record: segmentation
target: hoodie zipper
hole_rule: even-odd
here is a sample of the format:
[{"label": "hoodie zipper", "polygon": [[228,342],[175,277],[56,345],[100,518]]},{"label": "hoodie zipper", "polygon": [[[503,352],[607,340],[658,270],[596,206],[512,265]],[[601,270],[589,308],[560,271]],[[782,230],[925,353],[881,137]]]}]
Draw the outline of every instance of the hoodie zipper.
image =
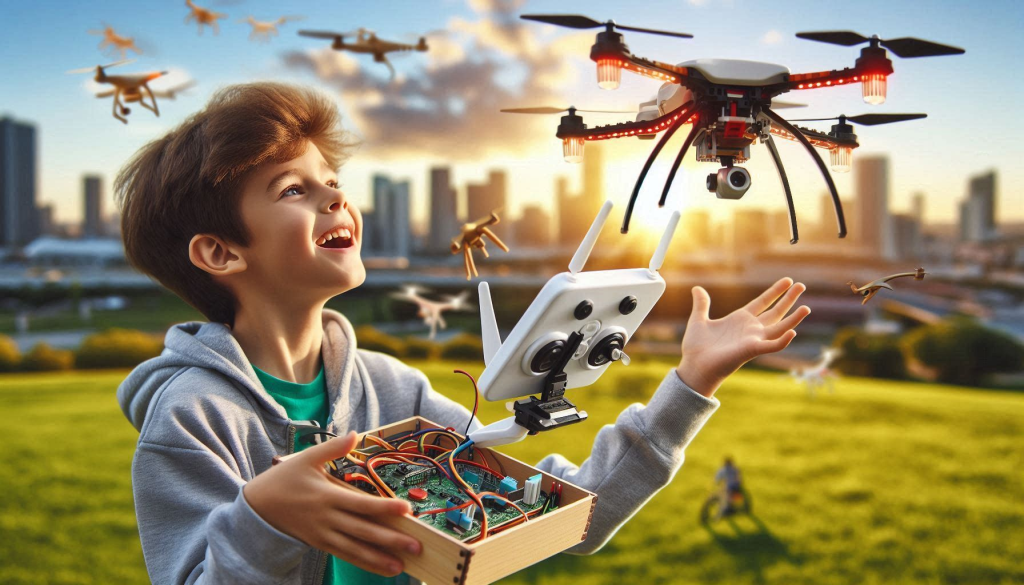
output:
[{"label": "hoodie zipper", "polygon": [[[318,568],[315,574],[313,585],[321,585],[323,582],[329,555],[317,549],[317,557]],[[296,424],[289,423],[288,428],[288,435],[286,448],[288,454],[295,453],[296,437],[299,428]],[[320,429],[318,421],[308,421],[309,425],[302,425],[303,427],[310,426]]]}]

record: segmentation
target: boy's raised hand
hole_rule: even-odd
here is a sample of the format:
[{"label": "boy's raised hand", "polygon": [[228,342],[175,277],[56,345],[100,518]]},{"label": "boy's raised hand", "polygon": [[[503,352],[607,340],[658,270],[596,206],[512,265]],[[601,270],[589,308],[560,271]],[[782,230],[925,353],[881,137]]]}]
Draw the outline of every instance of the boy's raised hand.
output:
[{"label": "boy's raised hand", "polygon": [[787,317],[786,315],[807,288],[801,283],[794,284],[789,277],[779,280],[747,305],[720,319],[709,319],[710,297],[702,287],[697,286],[692,289],[693,307],[682,342],[682,357],[677,373],[683,382],[702,395],[711,397],[724,380],[746,362],[758,356],[783,350],[796,336],[795,327],[812,311],[804,304]]},{"label": "boy's raised hand", "polygon": [[316,548],[327,552],[365,570],[388,576],[400,574],[404,570],[402,561],[388,551],[402,551],[417,555],[422,547],[417,540],[380,523],[382,519],[408,514],[412,511],[407,501],[372,496],[340,487],[340,481],[329,474],[324,467],[327,462],[344,457],[355,447],[357,440],[356,432],[333,439],[295,454],[254,478],[243,489],[245,499],[256,513],[273,527]]}]

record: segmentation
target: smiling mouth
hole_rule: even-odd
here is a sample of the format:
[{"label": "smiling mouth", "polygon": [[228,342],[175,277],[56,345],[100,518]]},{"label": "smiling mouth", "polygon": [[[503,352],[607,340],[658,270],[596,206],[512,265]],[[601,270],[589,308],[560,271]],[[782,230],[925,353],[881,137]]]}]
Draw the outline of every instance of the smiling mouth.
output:
[{"label": "smiling mouth", "polygon": [[345,227],[338,227],[322,235],[316,241],[316,245],[323,248],[332,249],[343,249],[352,247],[354,244],[354,237],[350,229]]}]

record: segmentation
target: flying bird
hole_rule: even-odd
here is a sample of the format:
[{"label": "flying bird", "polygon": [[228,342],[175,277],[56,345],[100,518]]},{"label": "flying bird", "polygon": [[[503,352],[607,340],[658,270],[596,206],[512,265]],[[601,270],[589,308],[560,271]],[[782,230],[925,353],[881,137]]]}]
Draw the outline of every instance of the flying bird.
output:
[{"label": "flying bird", "polygon": [[923,280],[924,276],[927,274],[924,269],[919,267],[913,272],[906,272],[894,274],[871,282],[862,286],[858,287],[851,281],[847,283],[855,294],[863,296],[862,305],[866,304],[880,289],[886,289],[893,290],[892,286],[887,283],[891,280],[903,277],[912,277],[916,280]]}]

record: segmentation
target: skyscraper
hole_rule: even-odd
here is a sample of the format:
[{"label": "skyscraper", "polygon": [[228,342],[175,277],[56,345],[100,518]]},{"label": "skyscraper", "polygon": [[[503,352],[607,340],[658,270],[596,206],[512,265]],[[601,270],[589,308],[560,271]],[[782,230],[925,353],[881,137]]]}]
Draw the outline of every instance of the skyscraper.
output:
[{"label": "skyscraper", "polygon": [[101,177],[94,175],[85,175],[83,179],[84,207],[83,237],[99,237],[104,235],[104,228],[102,216],[102,202]]},{"label": "skyscraper", "polygon": [[541,205],[530,205],[523,206],[521,218],[515,222],[513,231],[514,239],[518,246],[528,248],[543,248],[551,245],[551,223],[550,218]]},{"label": "skyscraper", "polygon": [[888,159],[882,156],[865,156],[860,158],[855,167],[855,189],[857,206],[856,231],[853,235],[857,242],[873,257],[892,259],[893,253],[892,247],[891,226],[888,205],[889,177]]},{"label": "skyscraper", "polygon": [[457,193],[451,184],[450,167],[435,167],[430,170],[430,222],[428,238],[428,253],[450,253],[450,243],[452,238],[458,235],[458,231],[461,223],[457,214]]},{"label": "skyscraper", "polygon": [[577,211],[583,215],[589,228],[589,221],[596,216],[605,201],[604,184],[604,166],[603,145],[595,141],[587,145],[587,152],[583,164],[583,190]]},{"label": "skyscraper", "polygon": [[467,220],[473,221],[479,218],[488,216],[492,211],[503,209],[506,203],[507,180],[505,171],[493,170],[489,174],[487,183],[467,185]]},{"label": "skyscraper", "polygon": [[960,210],[961,240],[979,242],[993,239],[998,236],[996,221],[996,174],[994,170],[981,175],[973,176],[969,181],[967,198],[961,203]]},{"label": "skyscraper", "polygon": [[39,235],[39,213],[36,206],[36,183],[37,151],[36,130],[33,125],[17,122],[10,118],[0,118],[0,246],[19,246],[27,244]]},{"label": "skyscraper", "polygon": [[397,182],[383,175],[377,174],[372,179],[374,209],[366,223],[371,229],[369,241],[371,251],[375,254],[397,257],[409,257],[411,250],[409,194],[409,181]]},{"label": "skyscraper", "polygon": [[767,249],[767,244],[771,241],[770,226],[770,218],[768,212],[762,209],[753,209],[737,208],[733,215],[732,228],[732,239],[731,243],[734,255],[749,255]]}]

